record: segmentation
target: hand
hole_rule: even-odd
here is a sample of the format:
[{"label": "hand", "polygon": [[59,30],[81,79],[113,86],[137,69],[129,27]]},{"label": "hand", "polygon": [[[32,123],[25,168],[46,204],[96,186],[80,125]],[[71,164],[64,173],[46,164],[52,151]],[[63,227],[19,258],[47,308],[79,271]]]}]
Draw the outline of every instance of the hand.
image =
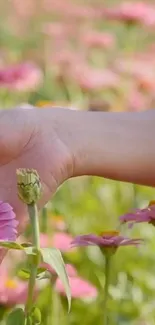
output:
[{"label": "hand", "polygon": [[[63,132],[64,109],[36,109],[32,107],[34,109],[16,109],[0,112],[0,200],[10,203],[13,207],[19,222],[19,233],[23,231],[27,222],[27,213],[26,206],[18,199],[17,191],[16,168],[32,168],[37,170],[41,179],[43,190],[43,194],[39,203],[39,207],[43,206],[51,197],[57,189],[60,184],[66,179],[72,176],[73,172],[73,157],[70,150],[64,142],[65,136]],[[57,116],[62,116],[62,118],[57,118]]]},{"label": "hand", "polygon": [[43,206],[49,199],[63,181],[73,176],[93,175],[145,185],[154,186],[155,182],[154,170],[155,158],[154,142],[155,134],[154,128],[155,112],[151,111],[138,113],[109,113],[72,111],[67,109],[19,109],[0,112],[0,200],[6,201],[12,205],[19,221],[19,233],[25,229],[27,210],[17,196],[16,173],[16,168],[32,168],[37,170],[40,176],[43,187],[43,193],[41,201],[39,203],[39,207]]}]

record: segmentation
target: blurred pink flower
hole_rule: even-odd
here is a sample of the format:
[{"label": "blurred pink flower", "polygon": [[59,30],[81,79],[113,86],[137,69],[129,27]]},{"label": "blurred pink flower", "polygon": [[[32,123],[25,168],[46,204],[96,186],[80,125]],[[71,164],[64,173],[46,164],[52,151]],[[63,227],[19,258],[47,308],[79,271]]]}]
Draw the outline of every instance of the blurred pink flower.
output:
[{"label": "blurred pink flower", "polygon": [[108,69],[101,70],[84,66],[80,65],[82,66],[77,67],[76,65],[72,70],[71,73],[72,79],[76,81],[82,89],[87,91],[98,90],[109,88],[117,88],[120,81],[120,79],[118,75],[114,72]]},{"label": "blurred pink flower", "polygon": [[90,5],[81,4],[83,5],[73,3],[73,1],[68,0],[62,1],[64,0],[51,1],[53,0],[45,0],[43,1],[45,10],[49,11],[52,10],[52,12],[56,13],[60,17],[67,18],[71,21],[76,19],[80,20],[78,19],[86,20],[98,18],[100,16],[100,12],[97,7],[94,7]]},{"label": "blurred pink flower", "polygon": [[149,26],[151,27],[155,25],[155,6],[150,6],[152,5],[148,6],[146,13],[147,14],[143,17],[143,21],[144,25],[149,27]]},{"label": "blurred pink flower", "polygon": [[126,214],[120,217],[121,224],[122,223],[129,223],[130,228],[134,223],[138,223],[147,222],[152,224],[155,225],[155,202],[153,201],[154,202],[150,202],[149,206],[147,208],[143,209],[135,209],[133,212],[129,213]]},{"label": "blurred pink flower", "polygon": [[[65,265],[67,273],[69,277],[75,277],[77,276],[77,272],[74,266],[70,264],[67,264]],[[42,268],[46,268],[48,272],[49,272],[53,275],[54,273],[56,276],[56,273],[54,269],[48,264],[47,263],[43,263],[39,266]]]},{"label": "blurred pink flower", "polygon": [[54,234],[52,238],[52,242],[53,246],[64,252],[69,250],[70,248],[70,244],[73,239],[73,237],[69,234],[62,232],[58,232],[54,233]]},{"label": "blurred pink flower", "polygon": [[106,48],[108,49],[109,48],[113,47],[115,44],[115,39],[113,35],[109,33],[96,31],[91,30],[86,32],[82,35],[81,39],[85,46],[91,47]]},{"label": "blurred pink flower", "polygon": [[27,63],[18,64],[8,67],[1,69],[0,70],[0,87],[2,87],[7,88],[11,90],[22,91],[27,92],[25,91],[30,91],[34,90],[41,84],[42,80],[42,73],[41,71],[35,64],[27,62]]},{"label": "blurred pink flower", "polygon": [[149,71],[146,73],[142,71],[138,73],[140,74],[138,75],[137,76],[137,83],[140,89],[145,90],[143,91],[154,92],[155,90],[155,74],[153,70],[151,71],[147,70]]},{"label": "blurred pink flower", "polygon": [[43,26],[43,32],[47,35],[54,38],[55,40],[63,38],[61,39],[63,39],[73,34],[74,32],[74,30],[71,24],[67,24],[66,22],[52,22],[48,23],[45,23]]},{"label": "blurred pink flower", "polygon": [[[96,287],[92,285],[92,284],[85,280],[80,277],[70,277],[69,280],[71,290],[71,294],[73,298],[82,298],[80,299],[89,298],[96,298],[96,297],[98,293]],[[65,291],[62,283],[60,279],[58,278],[57,277],[56,284],[56,289],[60,294],[65,295]]]},{"label": "blurred pink flower", "polygon": [[18,16],[18,20],[20,18],[24,19],[33,15],[36,9],[36,1],[29,0],[22,2],[19,0],[12,0],[11,4],[11,8],[14,13],[14,14]]},{"label": "blurred pink flower", "polygon": [[0,240],[3,241],[15,241],[17,236],[17,229],[18,221],[15,219],[16,217],[12,207],[11,208],[10,204],[0,201]]},{"label": "blurred pink flower", "polygon": [[27,296],[27,282],[16,279],[18,278],[11,277],[9,276],[8,271],[6,267],[6,265],[4,265],[2,269],[0,271],[0,304],[4,304],[9,306],[13,306],[17,304],[23,304],[26,302]]},{"label": "blurred pink flower", "polygon": [[127,100],[127,107],[129,111],[139,111],[146,110],[148,108],[148,104],[146,96],[141,92],[137,90],[132,90],[134,91],[129,92]]},{"label": "blurred pink flower", "polygon": [[125,58],[121,57],[115,61],[115,68],[117,72],[122,73],[128,74],[129,76],[136,77],[143,73],[144,74],[148,74],[148,71],[151,71],[152,69],[150,62],[150,60],[149,62],[147,57],[147,59],[138,57],[131,57]]},{"label": "blurred pink flower", "polygon": [[101,248],[117,248],[120,246],[137,245],[141,243],[142,241],[139,239],[132,239],[122,236],[120,236],[118,232],[114,231],[115,232],[105,232],[101,235],[99,236],[92,234],[78,236],[72,241],[71,246],[71,247],[75,247],[80,246],[80,247],[85,246],[98,246]]},{"label": "blurred pink flower", "polygon": [[43,233],[40,235],[41,247],[54,247],[58,249],[63,252],[65,252],[69,250],[70,248],[70,244],[73,239],[73,237],[71,235],[64,232],[57,232],[50,236],[46,234],[43,234]]},{"label": "blurred pink flower", "polygon": [[148,16],[149,16],[151,8],[153,11],[153,7],[143,1],[136,2],[132,2],[126,1],[127,2],[122,2],[121,4],[114,8],[113,7],[105,9],[105,14],[108,19],[122,20],[126,22],[137,23],[144,23]]},{"label": "blurred pink flower", "polygon": [[155,75],[154,68],[155,62],[153,56],[153,54],[151,58],[151,54],[147,55],[145,53],[145,56],[140,55],[136,57],[132,58],[121,58],[114,63],[116,72],[122,73],[134,78],[134,80],[139,88],[140,89],[145,90],[150,92],[155,90]]}]

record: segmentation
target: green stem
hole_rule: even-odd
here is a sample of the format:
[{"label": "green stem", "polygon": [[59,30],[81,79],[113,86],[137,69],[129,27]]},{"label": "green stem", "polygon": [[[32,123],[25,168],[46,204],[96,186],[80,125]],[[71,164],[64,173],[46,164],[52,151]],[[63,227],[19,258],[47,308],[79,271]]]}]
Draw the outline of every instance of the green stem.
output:
[{"label": "green stem", "polygon": [[104,295],[103,307],[104,313],[104,325],[108,325],[108,313],[107,309],[108,295],[108,291],[110,279],[110,261],[111,257],[109,256],[105,256],[105,278]]},{"label": "green stem", "polygon": [[[33,305],[33,296],[35,284],[35,280],[36,280],[38,266],[40,261],[39,260],[39,255],[36,256],[30,256],[30,277],[28,287],[28,296],[25,308],[26,314],[29,315]],[[32,228],[33,244],[34,249],[37,255],[38,254],[40,250],[40,236],[39,225],[38,212],[36,204],[35,203],[33,204],[28,205],[28,210]]]},{"label": "green stem", "polygon": [[42,210],[41,221],[41,232],[43,233],[47,233],[48,223],[47,225],[48,218],[47,213],[47,209],[45,206]]},{"label": "green stem", "polygon": [[37,205],[35,203],[33,204],[28,205],[28,210],[31,223],[32,228],[33,242],[34,247],[38,249],[39,251],[40,249],[40,238],[39,221]]}]

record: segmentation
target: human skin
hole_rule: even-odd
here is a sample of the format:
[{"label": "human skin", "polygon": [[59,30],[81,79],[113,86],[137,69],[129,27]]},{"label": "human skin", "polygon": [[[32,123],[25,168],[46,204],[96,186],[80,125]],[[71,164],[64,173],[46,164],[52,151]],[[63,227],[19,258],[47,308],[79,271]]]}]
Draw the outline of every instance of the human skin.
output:
[{"label": "human skin", "polygon": [[40,109],[31,107],[32,109],[22,109],[0,110],[0,199],[10,203],[13,207],[19,221],[19,234],[24,230],[27,220],[27,209],[19,199],[17,194],[16,177],[16,168],[33,168],[37,170],[41,178],[43,189],[43,194],[38,207],[42,207],[51,197],[62,183],[69,178],[84,175],[94,175],[112,179],[151,186],[155,186],[155,148],[154,144],[155,134],[155,110],[143,112],[135,113],[84,112],[58,108],[54,109]]}]

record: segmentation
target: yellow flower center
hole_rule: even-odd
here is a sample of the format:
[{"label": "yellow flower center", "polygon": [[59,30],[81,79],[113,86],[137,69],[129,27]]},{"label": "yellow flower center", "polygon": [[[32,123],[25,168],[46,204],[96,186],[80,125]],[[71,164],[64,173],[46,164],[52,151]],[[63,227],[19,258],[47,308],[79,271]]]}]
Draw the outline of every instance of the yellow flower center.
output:
[{"label": "yellow flower center", "polygon": [[155,205],[155,200],[151,200],[148,205],[148,207]]},{"label": "yellow flower center", "polygon": [[100,235],[103,236],[119,236],[119,231],[113,230],[115,231],[106,231],[101,233]]},{"label": "yellow flower center", "polygon": [[5,283],[6,288],[10,289],[14,289],[18,286],[17,285],[15,281],[11,279],[7,279]]},{"label": "yellow flower center", "polygon": [[46,100],[48,101],[45,100],[40,101],[36,102],[36,106],[41,108],[54,106],[57,105],[53,102],[51,101]]}]

